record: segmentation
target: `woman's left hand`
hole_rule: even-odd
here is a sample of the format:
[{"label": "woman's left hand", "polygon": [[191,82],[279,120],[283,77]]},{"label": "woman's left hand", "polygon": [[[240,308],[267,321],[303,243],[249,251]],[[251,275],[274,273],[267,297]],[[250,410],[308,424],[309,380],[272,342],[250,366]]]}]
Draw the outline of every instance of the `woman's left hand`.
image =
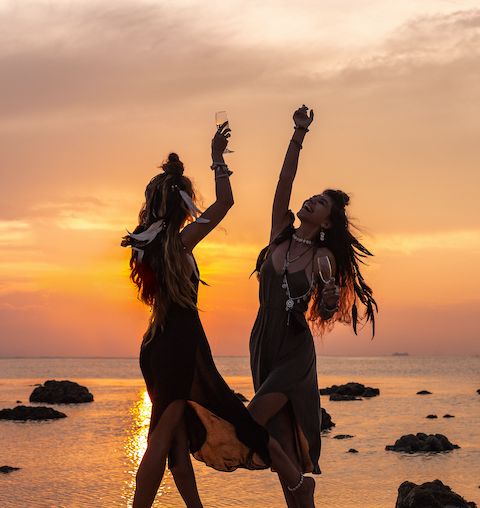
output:
[{"label": "woman's left hand", "polygon": [[337,306],[339,299],[339,289],[335,283],[335,279],[332,277],[325,285],[322,291],[322,300],[327,308],[334,308]]},{"label": "woman's left hand", "polygon": [[228,144],[228,139],[230,135],[231,130],[228,125],[228,121],[219,126],[212,140],[212,154],[223,154],[225,149]]}]

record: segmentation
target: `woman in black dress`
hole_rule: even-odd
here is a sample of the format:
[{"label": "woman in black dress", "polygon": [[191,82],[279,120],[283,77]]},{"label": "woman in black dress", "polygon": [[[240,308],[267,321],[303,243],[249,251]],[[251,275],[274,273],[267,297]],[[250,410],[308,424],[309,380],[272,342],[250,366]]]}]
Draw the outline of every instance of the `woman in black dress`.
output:
[{"label": "woman in black dress", "polygon": [[148,445],[138,470],[133,508],[151,507],[163,476],[167,458],[177,487],[187,506],[191,508],[202,507],[196,486],[190,455],[221,471],[231,471],[239,467],[257,469],[269,467],[268,433],[253,420],[241,401],[233,393],[216,370],[207,340],[199,318],[196,303],[200,276],[191,251],[223,218],[234,203],[229,180],[230,172],[224,162],[223,153],[228,141],[229,131],[225,123],[212,140],[212,168],[215,174],[216,200],[200,217],[191,181],[183,175],[183,165],[176,154],[170,154],[167,162],[162,165],[163,172],[153,178],[145,190],[145,203],[139,214],[139,224],[134,231],[123,238],[122,245],[133,248],[130,263],[132,281],[137,285],[140,299],[152,307],[151,320],[141,346],[140,364],[152,405]]},{"label": "woman in black dress", "polygon": [[359,262],[371,254],[352,234],[345,209],[349,202],[349,196],[341,191],[329,189],[306,200],[297,215],[301,223],[297,230],[293,225],[295,217],[288,207],[303,140],[313,119],[313,112],[304,105],[294,113],[295,130],[287,151],[274,198],[270,244],[260,253],[256,268],[260,282],[259,298],[260,306],[250,339],[251,368],[256,393],[249,406],[249,410],[259,424],[265,426],[297,468],[297,483],[288,485],[280,475],[280,480],[288,507],[298,508],[295,492],[307,483],[311,490],[310,506],[314,506],[313,496],[314,480],[303,476],[306,472],[319,474],[321,416],[317,380],[315,347],[305,314],[310,307],[308,318],[320,333],[332,327],[335,321],[351,322],[356,333],[358,317],[357,301],[365,306],[365,320],[374,324],[374,311],[377,307],[371,291],[360,273]]}]

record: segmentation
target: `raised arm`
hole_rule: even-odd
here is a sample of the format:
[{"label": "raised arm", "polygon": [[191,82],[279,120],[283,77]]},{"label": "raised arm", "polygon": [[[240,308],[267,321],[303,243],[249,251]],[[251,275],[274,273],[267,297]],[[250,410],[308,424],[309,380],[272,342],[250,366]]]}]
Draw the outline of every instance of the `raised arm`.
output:
[{"label": "raised arm", "polygon": [[272,241],[283,229],[288,223],[288,215],[289,205],[293,183],[295,178],[298,165],[299,154],[305,136],[308,131],[308,126],[312,123],[314,116],[312,109],[308,115],[308,107],[304,105],[295,111],[293,118],[295,125],[294,133],[287,149],[276,190],[273,204],[272,215],[272,223],[270,241]]},{"label": "raised arm", "polygon": [[230,130],[226,122],[217,131],[212,140],[212,168],[214,166],[216,198],[215,202],[206,209],[199,220],[187,225],[181,232],[182,241],[186,249],[190,251],[220,223],[234,203],[233,195],[229,178],[229,172],[223,157],[223,153],[228,143],[228,139],[230,136]]}]

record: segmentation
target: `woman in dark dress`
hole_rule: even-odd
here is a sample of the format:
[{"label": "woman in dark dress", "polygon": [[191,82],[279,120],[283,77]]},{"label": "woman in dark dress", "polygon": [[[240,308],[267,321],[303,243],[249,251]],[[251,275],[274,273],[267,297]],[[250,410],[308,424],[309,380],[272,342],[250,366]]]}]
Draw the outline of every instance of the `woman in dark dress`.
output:
[{"label": "woman in dark dress", "polygon": [[297,483],[288,485],[279,474],[288,507],[297,508],[296,491],[309,482],[312,494],[309,506],[314,506],[313,496],[314,482],[312,478],[303,477],[303,473],[319,474],[321,416],[317,380],[315,346],[305,315],[310,307],[308,318],[320,334],[332,327],[335,321],[351,322],[356,333],[358,317],[357,302],[365,306],[364,320],[374,324],[374,312],[377,308],[372,292],[360,273],[359,262],[371,253],[352,235],[345,209],[350,199],[343,191],[327,190],[306,200],[297,215],[301,223],[297,230],[293,225],[295,217],[288,207],[303,140],[313,119],[313,112],[304,105],[294,113],[295,130],[287,151],[274,198],[270,244],[260,253],[256,268],[260,282],[259,294],[260,306],[250,339],[251,367],[256,395],[249,405],[249,410],[258,423],[265,426],[297,468]]},{"label": "woman in dark dress", "polygon": [[133,248],[130,263],[132,281],[138,286],[140,300],[151,306],[151,319],[141,347],[140,364],[152,405],[148,445],[138,470],[133,508],[151,507],[163,476],[167,458],[177,487],[187,506],[191,508],[201,507],[189,453],[219,471],[231,471],[237,468],[259,469],[270,466],[268,447],[269,436],[265,429],[254,421],[243,404],[233,393],[216,370],[211,353],[197,310],[197,293],[200,276],[191,251],[223,218],[234,202],[229,180],[230,172],[224,162],[223,153],[228,141],[229,130],[224,123],[212,140],[212,168],[215,174],[216,200],[200,217],[191,181],[183,175],[183,165],[176,154],[170,154],[167,162],[162,165],[163,172],[153,178],[146,188],[144,205],[139,213],[139,226],[124,238],[121,245]]}]

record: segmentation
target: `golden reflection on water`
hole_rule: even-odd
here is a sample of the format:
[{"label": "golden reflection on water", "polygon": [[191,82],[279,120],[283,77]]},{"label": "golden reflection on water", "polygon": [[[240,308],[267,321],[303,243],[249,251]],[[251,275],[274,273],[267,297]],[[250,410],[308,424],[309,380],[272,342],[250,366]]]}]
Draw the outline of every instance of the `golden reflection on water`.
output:
[{"label": "golden reflection on water", "polygon": [[[135,488],[135,476],[140,463],[147,447],[149,425],[152,405],[147,390],[142,390],[139,394],[138,398],[130,410],[132,421],[130,429],[128,431],[125,446],[125,452],[127,460],[127,468],[126,472],[129,478],[125,484],[123,497],[127,500],[127,506],[131,507],[133,500]],[[157,498],[171,491],[172,486],[171,473],[167,470],[157,494]]]}]

